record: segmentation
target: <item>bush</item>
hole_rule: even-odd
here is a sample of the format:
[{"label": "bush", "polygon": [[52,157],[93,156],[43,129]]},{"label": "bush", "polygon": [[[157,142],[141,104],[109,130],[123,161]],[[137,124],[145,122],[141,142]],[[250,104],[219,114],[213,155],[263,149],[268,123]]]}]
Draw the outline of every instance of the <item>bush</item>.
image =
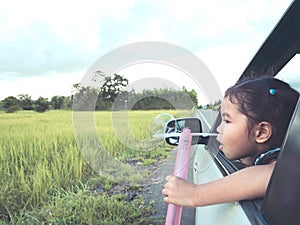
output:
[{"label": "bush", "polygon": [[39,97],[38,100],[35,101],[35,106],[34,110],[37,112],[44,112],[49,109],[50,103],[49,103],[47,98],[45,98]]},{"label": "bush", "polygon": [[1,102],[2,108],[3,108],[5,112],[10,113],[14,113],[14,112],[19,110],[21,109],[20,105],[20,101],[16,98],[12,96],[10,96],[6,98]]}]

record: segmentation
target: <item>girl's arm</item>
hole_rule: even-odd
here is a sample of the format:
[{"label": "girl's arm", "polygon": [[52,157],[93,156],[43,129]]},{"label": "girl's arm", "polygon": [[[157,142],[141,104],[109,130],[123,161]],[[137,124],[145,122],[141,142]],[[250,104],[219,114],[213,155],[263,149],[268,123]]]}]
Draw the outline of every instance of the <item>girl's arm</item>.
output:
[{"label": "girl's arm", "polygon": [[218,180],[204,184],[198,185],[190,183],[180,178],[173,176],[168,176],[167,181],[161,193],[167,197],[163,198],[165,202],[174,204],[185,207],[192,207],[203,206],[222,203],[239,201],[242,200],[259,198],[264,197],[275,163],[272,164],[253,166],[243,169]]}]

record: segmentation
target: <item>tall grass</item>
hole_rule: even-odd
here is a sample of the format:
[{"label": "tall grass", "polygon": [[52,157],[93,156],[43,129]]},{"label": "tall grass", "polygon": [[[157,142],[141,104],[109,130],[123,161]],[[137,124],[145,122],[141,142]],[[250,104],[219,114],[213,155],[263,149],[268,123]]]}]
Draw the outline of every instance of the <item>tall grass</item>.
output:
[{"label": "tall grass", "polygon": [[[12,114],[6,114],[0,113],[0,172],[1,176],[0,181],[0,221],[10,222],[11,224],[26,223],[30,215],[35,215],[36,220],[30,220],[29,224],[35,221],[42,223],[47,223],[46,213],[42,216],[36,214],[41,209],[45,209],[46,206],[54,212],[65,212],[54,207],[65,207],[61,201],[66,201],[71,198],[73,202],[78,199],[78,207],[83,205],[81,198],[90,200],[91,207],[95,207],[90,199],[107,202],[102,207],[108,206],[117,199],[95,196],[81,191],[77,188],[74,193],[74,187],[82,186],[89,190],[87,186],[97,175],[90,167],[82,156],[81,152],[77,145],[74,135],[72,124],[72,111],[51,111],[41,114],[30,111],[22,111]],[[112,127],[111,112],[95,112],[95,119],[96,127],[101,143],[111,155],[121,161],[125,162],[129,158],[138,158],[144,164],[167,157],[166,146],[162,145],[152,151],[137,151],[120,142],[114,134]],[[149,123],[160,111],[149,111],[130,112],[129,117],[131,118],[129,124],[132,135],[140,139],[146,138],[149,134]],[[52,224],[72,224],[67,222],[58,222],[52,217],[48,222]],[[104,221],[114,221],[113,218],[108,216]],[[81,210],[77,209],[73,213],[77,213]],[[99,178],[99,182],[103,179]],[[128,217],[128,221],[132,220]]]},{"label": "tall grass", "polygon": [[29,208],[36,207],[43,202],[48,200],[48,196],[53,190],[67,187],[76,183],[82,179],[83,173],[88,171],[84,161],[79,152],[72,133],[71,112],[53,112],[43,114],[39,114],[34,112],[21,112],[14,114],[1,114],[0,119],[1,128],[0,145],[0,169],[1,173],[0,188],[1,192],[0,201],[1,218],[8,219],[7,216],[17,213],[23,208]]}]

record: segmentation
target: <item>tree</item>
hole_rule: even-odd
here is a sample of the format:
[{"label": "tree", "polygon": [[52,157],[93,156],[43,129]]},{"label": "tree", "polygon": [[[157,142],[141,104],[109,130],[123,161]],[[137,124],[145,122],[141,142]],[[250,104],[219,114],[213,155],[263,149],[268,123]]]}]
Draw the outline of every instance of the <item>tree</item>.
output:
[{"label": "tree", "polygon": [[31,98],[28,94],[22,94],[18,95],[18,96],[20,103],[21,106],[23,110],[33,110],[33,102]]},{"label": "tree", "polygon": [[130,95],[130,92],[126,91],[121,91],[118,95],[116,99],[114,101],[112,106],[112,110],[127,110],[128,108],[128,103]]},{"label": "tree", "polygon": [[[79,84],[74,84],[73,87],[75,93],[74,95],[74,102],[75,110],[91,110],[96,108],[96,110],[107,110],[111,109],[114,102],[117,97],[128,84],[128,80],[122,76],[117,74],[113,74],[112,76],[107,76],[101,71],[96,71],[94,76],[92,80],[96,87],[84,87]],[[96,101],[96,107],[95,104],[95,99]]]},{"label": "tree", "polygon": [[48,98],[39,97],[38,100],[35,101],[35,109],[33,109],[37,112],[44,112],[49,109],[50,103],[48,102]]},{"label": "tree", "polygon": [[74,84],[73,87],[77,89],[76,93],[73,96],[73,110],[78,111],[93,111],[95,108],[95,102],[97,99],[98,93],[97,95],[97,90],[91,87],[81,87],[80,84]]},{"label": "tree", "polygon": [[73,96],[67,96],[63,97],[66,99],[64,99],[65,105],[65,109],[72,109],[73,101]]},{"label": "tree", "polygon": [[187,90],[186,87],[182,86],[184,87],[182,88],[184,92],[186,92],[192,101],[194,102],[195,106],[199,105],[198,104],[198,100],[196,91],[193,89],[190,91]]},{"label": "tree", "polygon": [[21,109],[20,102],[16,97],[10,96],[8,97],[6,97],[2,102],[2,106],[5,112],[10,113],[14,113],[16,111]]},{"label": "tree", "polygon": [[130,92],[128,96],[128,108],[138,110],[163,109],[190,109],[196,106],[194,101],[191,99],[189,94],[184,90],[177,90],[169,88],[160,89],[148,90],[144,90],[140,93]]},{"label": "tree", "polygon": [[[129,81],[125,78],[123,76],[116,74],[111,75],[113,76],[106,76],[104,77],[104,81],[99,93],[97,102],[96,109],[100,109],[104,110],[111,109],[113,104],[115,101],[118,95],[122,93],[123,88],[127,86]],[[100,74],[98,73],[102,73],[98,71],[95,73]],[[123,101],[128,101],[124,99],[123,99]]]},{"label": "tree", "polygon": [[[100,90],[100,92],[99,96],[103,99],[108,100],[112,102],[114,102],[114,101],[118,95],[119,94],[120,94],[123,88],[127,86],[129,81],[125,78],[123,76],[116,74],[111,75],[113,76],[107,76],[104,78],[104,82]],[[99,71],[95,72],[99,74]]]},{"label": "tree", "polygon": [[55,109],[64,109],[66,107],[67,101],[67,97],[61,96],[53,96],[51,99],[50,103],[54,110]]}]

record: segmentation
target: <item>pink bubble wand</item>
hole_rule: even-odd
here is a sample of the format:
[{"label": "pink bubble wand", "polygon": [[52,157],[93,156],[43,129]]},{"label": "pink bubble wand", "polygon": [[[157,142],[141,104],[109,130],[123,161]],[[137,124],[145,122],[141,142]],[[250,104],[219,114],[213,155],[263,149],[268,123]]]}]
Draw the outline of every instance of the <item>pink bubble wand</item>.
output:
[{"label": "pink bubble wand", "polygon": [[[186,179],[187,177],[190,154],[192,139],[192,135],[190,129],[184,128],[181,134],[180,135],[179,142],[177,150],[176,158],[173,175],[179,177],[183,179]],[[165,225],[180,225],[181,216],[182,212],[182,208],[183,207],[172,204],[168,204],[168,206],[166,218]]]}]

